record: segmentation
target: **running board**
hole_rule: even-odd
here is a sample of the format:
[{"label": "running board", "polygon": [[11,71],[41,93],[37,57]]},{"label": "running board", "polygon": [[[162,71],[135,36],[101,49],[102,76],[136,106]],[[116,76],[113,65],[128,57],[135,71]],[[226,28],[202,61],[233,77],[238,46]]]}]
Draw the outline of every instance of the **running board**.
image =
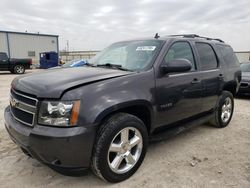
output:
[{"label": "running board", "polygon": [[213,116],[214,115],[213,113],[208,115],[201,117],[192,121],[187,123],[174,126],[171,127],[161,131],[158,133],[152,134],[149,139],[150,139],[150,142],[155,142],[164,140],[179,134],[189,129],[202,124],[209,121]]}]

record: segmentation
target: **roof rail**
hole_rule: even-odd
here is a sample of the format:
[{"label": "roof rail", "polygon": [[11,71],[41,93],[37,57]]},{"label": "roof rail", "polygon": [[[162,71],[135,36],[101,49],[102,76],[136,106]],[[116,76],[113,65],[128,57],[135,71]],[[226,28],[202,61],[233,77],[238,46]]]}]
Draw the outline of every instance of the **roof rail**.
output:
[{"label": "roof rail", "polygon": [[180,34],[176,35],[167,35],[173,37],[177,37],[192,38],[199,38],[209,40],[214,40],[224,43],[224,41],[220,39],[216,38],[212,38],[200,36],[196,34]]}]

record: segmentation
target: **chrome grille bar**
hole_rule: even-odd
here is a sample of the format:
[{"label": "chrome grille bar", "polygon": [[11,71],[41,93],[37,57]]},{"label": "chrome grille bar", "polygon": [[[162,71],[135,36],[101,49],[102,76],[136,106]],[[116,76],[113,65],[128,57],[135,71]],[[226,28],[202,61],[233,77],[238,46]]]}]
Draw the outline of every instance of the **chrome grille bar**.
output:
[{"label": "chrome grille bar", "polygon": [[[10,91],[14,93],[12,94],[11,92],[10,96],[10,100],[11,112],[14,118],[18,121],[24,124],[29,126],[33,126],[34,124],[35,117],[37,106],[38,100],[35,98],[28,96],[25,95],[13,90],[13,89]],[[35,105],[27,104],[28,103],[23,101],[27,101],[26,99],[33,101],[32,103],[36,104]],[[23,120],[26,119],[27,121],[27,117],[30,121],[28,122]],[[18,109],[19,111],[19,113],[15,113]],[[23,114],[20,114],[20,112],[23,112]],[[32,120],[31,118],[32,115]],[[28,115],[29,114],[31,115]]]}]

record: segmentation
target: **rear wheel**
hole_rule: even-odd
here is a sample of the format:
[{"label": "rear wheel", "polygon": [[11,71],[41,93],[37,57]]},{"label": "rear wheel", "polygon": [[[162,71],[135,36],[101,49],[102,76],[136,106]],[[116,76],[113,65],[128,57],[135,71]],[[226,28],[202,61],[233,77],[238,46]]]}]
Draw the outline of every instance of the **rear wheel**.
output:
[{"label": "rear wheel", "polygon": [[233,114],[234,106],[234,99],[232,93],[231,93],[227,91],[223,91],[218,103],[218,105],[216,111],[215,111],[213,119],[211,120],[211,124],[215,126],[215,127],[222,128],[227,126],[230,122]]},{"label": "rear wheel", "polygon": [[14,73],[17,74],[22,74],[26,71],[25,70],[24,66],[20,65],[16,65],[14,68]]},{"label": "rear wheel", "polygon": [[135,116],[129,114],[123,113],[118,113],[112,117],[101,126],[95,145],[92,160],[92,168],[95,174],[105,180],[111,182],[119,182],[124,180],[128,178],[134,174],[140,166],[143,160],[146,153],[148,142],[148,135],[147,130],[145,126],[142,121]]}]

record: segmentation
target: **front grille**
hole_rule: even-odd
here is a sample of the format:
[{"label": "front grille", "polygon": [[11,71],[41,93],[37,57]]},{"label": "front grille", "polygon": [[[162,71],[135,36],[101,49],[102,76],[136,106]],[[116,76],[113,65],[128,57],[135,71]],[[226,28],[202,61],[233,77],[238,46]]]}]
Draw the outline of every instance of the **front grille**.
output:
[{"label": "front grille", "polygon": [[12,90],[11,89],[10,100],[10,104],[11,112],[14,118],[18,121],[24,124],[29,126],[33,126],[36,112],[37,103],[37,99],[26,95],[16,91]]},{"label": "front grille", "polygon": [[17,92],[13,90],[11,90],[11,95],[16,99],[30,105],[35,106],[36,106],[37,100],[33,97],[27,96],[23,94],[22,94],[19,92]]},{"label": "front grille", "polygon": [[244,88],[248,87],[248,83],[242,83],[241,82],[240,87],[244,87]]}]

